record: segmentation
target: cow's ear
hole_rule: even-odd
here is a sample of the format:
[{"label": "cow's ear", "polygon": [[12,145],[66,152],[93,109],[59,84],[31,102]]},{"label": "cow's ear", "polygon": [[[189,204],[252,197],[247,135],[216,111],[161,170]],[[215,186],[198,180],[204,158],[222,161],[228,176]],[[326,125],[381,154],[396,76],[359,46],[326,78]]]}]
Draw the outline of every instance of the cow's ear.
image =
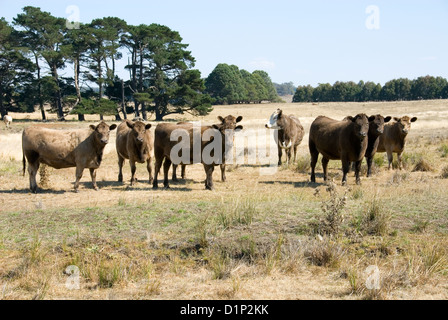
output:
[{"label": "cow's ear", "polygon": [[235,132],[239,132],[239,131],[243,130],[243,126],[239,125],[237,127],[236,125]]},{"label": "cow's ear", "polygon": [[417,121],[417,117],[414,117],[409,121],[413,122]]},{"label": "cow's ear", "polygon": [[220,122],[223,123],[224,122],[224,118],[221,116],[219,116],[217,117]]},{"label": "cow's ear", "polygon": [[153,126],[151,124],[147,124],[145,127],[146,130],[148,130]]},{"label": "cow's ear", "polygon": [[354,121],[354,117],[350,116],[348,116],[343,120]]},{"label": "cow's ear", "polygon": [[213,124],[212,127],[213,128],[217,130],[219,130],[219,126],[215,124]]},{"label": "cow's ear", "polygon": [[400,122],[402,120],[400,118],[396,117],[392,118],[397,122]]},{"label": "cow's ear", "polygon": [[117,128],[117,125],[116,124],[112,124],[109,128],[110,132],[111,131]]},{"label": "cow's ear", "polygon": [[370,122],[374,121],[376,117],[376,116],[373,115],[369,117],[368,120]]},{"label": "cow's ear", "polygon": [[96,126],[92,125],[89,126],[90,128],[91,129],[94,131],[96,130]]},{"label": "cow's ear", "polygon": [[131,129],[135,128],[134,127],[134,124],[129,121],[125,120],[127,126]]},{"label": "cow's ear", "polygon": [[279,109],[277,110],[278,114],[278,118],[280,118],[282,116],[283,112],[281,109]]},{"label": "cow's ear", "polygon": [[384,118],[384,122],[386,123],[388,122],[393,118],[391,116],[388,116]]},{"label": "cow's ear", "polygon": [[242,115],[241,117],[240,115],[238,118],[237,116],[236,123],[237,123],[242,121],[243,119]]}]

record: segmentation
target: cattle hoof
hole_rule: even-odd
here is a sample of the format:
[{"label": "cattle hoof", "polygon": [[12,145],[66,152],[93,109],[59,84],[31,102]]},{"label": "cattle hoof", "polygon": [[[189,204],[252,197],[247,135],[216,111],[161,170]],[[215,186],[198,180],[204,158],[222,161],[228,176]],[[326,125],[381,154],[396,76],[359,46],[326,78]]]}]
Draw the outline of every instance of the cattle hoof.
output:
[{"label": "cattle hoof", "polygon": [[150,179],[149,180],[149,184],[153,184],[153,178],[152,178]]},{"label": "cattle hoof", "polygon": [[345,182],[344,180],[342,183],[342,186],[346,186],[347,184],[346,180]]},{"label": "cattle hoof", "polygon": [[158,186],[154,186],[153,184],[153,190],[158,190]]}]

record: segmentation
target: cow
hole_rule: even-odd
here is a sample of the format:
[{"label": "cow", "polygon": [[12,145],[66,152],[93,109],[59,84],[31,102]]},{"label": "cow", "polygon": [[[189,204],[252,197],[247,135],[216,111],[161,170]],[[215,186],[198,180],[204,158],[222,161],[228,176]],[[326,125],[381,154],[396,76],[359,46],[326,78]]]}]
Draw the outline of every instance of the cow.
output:
[{"label": "cow", "polygon": [[119,173],[118,178],[118,182],[123,182],[123,177],[122,170],[125,159],[129,159],[131,170],[131,185],[132,187],[137,180],[135,176],[136,168],[136,163],[147,163],[147,170],[149,174],[149,184],[153,182],[152,170],[153,172],[153,159],[154,137],[150,129],[153,126],[150,124],[146,124],[140,121],[132,122],[128,120],[124,120],[117,128],[116,145],[116,149],[118,156]]},{"label": "cow", "polygon": [[265,127],[269,129],[277,129],[278,131],[277,143],[278,147],[278,156],[279,158],[278,163],[279,167],[282,163],[282,150],[284,149],[287,155],[287,164],[289,164],[291,157],[292,149],[294,153],[293,162],[295,162],[297,153],[297,148],[302,141],[305,133],[304,129],[300,122],[298,118],[293,115],[285,115],[280,108],[271,115],[270,120],[266,123]]},{"label": "cow", "polygon": [[[213,175],[214,167],[218,165],[225,165],[225,158],[226,152],[230,152],[233,145],[233,133],[244,128],[236,124],[242,121],[243,117],[235,117],[230,115],[225,118],[218,116],[220,123],[209,126],[200,126],[196,128],[192,125],[181,125],[165,123],[160,124],[156,127],[154,144],[155,166],[155,173],[153,185],[154,190],[158,188],[158,174],[163,162],[164,172],[164,187],[169,189],[168,172],[172,163],[178,165],[198,163],[202,163],[206,174],[205,187],[208,190],[214,190],[213,179]],[[171,153],[173,148],[185,142],[190,151],[190,154],[177,154],[177,159],[171,159]],[[175,136],[177,133],[181,137],[184,132],[189,141],[183,141],[179,142]],[[204,149],[210,151],[211,160],[204,157]],[[215,142],[214,135],[220,138]],[[220,151],[220,154],[213,153]],[[200,151],[200,154],[194,153]]]},{"label": "cow", "polygon": [[[375,118],[371,121],[369,121],[368,144],[366,151],[365,156],[367,163],[368,168],[367,171],[367,177],[371,177],[371,171],[374,157],[377,151],[378,146],[380,137],[384,131],[384,124],[389,122],[392,118],[390,116],[384,117],[379,114],[371,116]],[[344,120],[348,120],[347,116]],[[353,167],[355,167],[355,163],[353,163]]]},{"label": "cow", "polygon": [[11,116],[9,115],[4,115],[3,118],[3,120],[6,126],[6,128],[9,128],[11,123],[12,123],[13,120]]},{"label": "cow", "polygon": [[411,128],[411,123],[417,121],[417,117],[410,118],[409,116],[404,116],[400,118],[394,117],[394,122],[390,123],[384,126],[384,133],[380,137],[377,152],[386,152],[387,154],[389,164],[388,169],[390,170],[392,164],[393,158],[393,153],[397,153],[398,163],[399,169],[402,170],[402,155],[406,143],[406,139],[409,132]]},{"label": "cow", "polygon": [[74,130],[58,130],[50,129],[38,126],[31,126],[24,129],[22,136],[23,164],[23,175],[25,175],[26,163],[28,160],[28,168],[30,183],[30,188],[33,193],[37,193],[36,174],[41,163],[57,169],[76,167],[76,180],[74,184],[74,191],[78,193],[79,183],[85,168],[89,168],[93,186],[93,189],[98,190],[96,182],[96,171],[100,166],[103,156],[103,152],[105,147],[109,141],[110,131],[115,129],[117,125],[113,124],[109,126],[103,121],[96,126],[90,125],[88,129]]},{"label": "cow", "polygon": [[339,121],[324,116],[320,116],[315,119],[310,127],[309,148],[311,156],[311,182],[315,183],[315,168],[318,159],[319,153],[323,156],[322,160],[324,181],[327,181],[327,168],[329,160],[341,160],[343,172],[342,185],[347,184],[347,173],[349,172],[350,162],[356,162],[355,173],[357,185],[361,183],[359,175],[362,160],[365,154],[368,143],[368,138],[369,122],[374,120],[374,116],[368,117],[364,114],[359,114],[354,117],[347,117],[346,120]]}]

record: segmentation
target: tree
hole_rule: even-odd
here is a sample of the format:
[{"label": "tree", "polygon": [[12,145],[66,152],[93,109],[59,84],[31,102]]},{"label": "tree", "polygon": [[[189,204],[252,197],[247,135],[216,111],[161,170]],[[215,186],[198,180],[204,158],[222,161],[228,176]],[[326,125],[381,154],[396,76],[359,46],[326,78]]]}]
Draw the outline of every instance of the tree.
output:
[{"label": "tree", "polygon": [[[165,26],[156,24],[150,24],[151,33],[149,39],[148,53],[145,57],[149,65],[148,76],[145,80],[149,83],[147,91],[154,104],[148,109],[156,115],[156,121],[160,121],[167,115],[174,113],[180,113],[197,109],[205,110],[209,107],[206,105],[195,104],[191,105],[193,95],[195,102],[208,100],[207,96],[202,96],[203,81],[198,70],[191,70],[195,63],[195,60],[190,52],[185,49],[189,46],[182,43],[182,39],[178,32],[172,30]],[[188,91],[189,99],[185,99],[180,95]]]},{"label": "tree", "polygon": [[[21,53],[15,46],[19,44],[17,36],[14,32],[13,28],[2,18],[0,20],[0,114],[2,118],[8,113],[8,110],[16,109],[20,109],[19,104],[30,96],[28,89],[33,81],[32,72],[34,71],[34,67],[31,61],[21,54]],[[30,111],[28,108],[26,111]],[[26,102],[24,105],[27,106]]]},{"label": "tree", "polygon": [[313,92],[314,90],[312,86],[308,85],[306,86],[298,86],[296,90],[295,94],[293,98],[293,102],[312,102],[313,100]]},{"label": "tree", "polygon": [[272,102],[277,102],[281,100],[278,96],[277,92],[267,72],[259,70],[257,70],[253,72],[254,75],[258,75],[262,80],[264,84],[264,86],[267,91],[267,95],[266,99],[262,99]]},{"label": "tree", "polygon": [[276,84],[278,83],[273,83],[275,88],[276,88],[277,93],[279,96],[294,95],[296,88],[293,83],[294,82],[286,82],[288,83]]},{"label": "tree", "polygon": [[[65,50],[64,41],[65,19],[61,18],[53,17],[50,13],[41,11],[39,8],[28,6],[23,9],[24,13],[17,16],[14,20],[14,24],[23,28],[25,32],[24,38],[30,40],[26,42],[29,49],[35,56],[37,65],[41,57],[46,62],[50,70],[50,73],[53,78],[56,85],[54,88],[53,99],[57,110],[58,118],[64,120],[61,91],[59,85],[59,77],[58,70],[65,67]],[[37,69],[40,73],[40,68],[38,65]],[[42,104],[40,109],[43,110]]]}]

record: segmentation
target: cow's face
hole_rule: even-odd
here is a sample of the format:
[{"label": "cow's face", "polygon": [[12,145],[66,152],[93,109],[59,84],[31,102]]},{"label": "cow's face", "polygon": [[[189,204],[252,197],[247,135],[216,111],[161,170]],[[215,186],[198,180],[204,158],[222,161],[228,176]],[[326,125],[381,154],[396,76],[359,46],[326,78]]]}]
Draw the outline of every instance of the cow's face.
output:
[{"label": "cow's face", "polygon": [[398,118],[399,117],[394,117],[395,122],[396,120],[396,125],[397,125],[401,133],[407,135],[409,131],[411,128],[411,123],[417,121],[417,117],[409,118],[411,117],[405,116],[404,117]]},{"label": "cow's face", "polygon": [[369,132],[372,134],[377,136],[378,135],[382,134],[384,130],[384,124],[390,121],[392,117],[388,116],[384,118],[382,115],[377,114],[379,115],[371,116],[375,118],[371,121],[369,121]]},{"label": "cow's face", "polygon": [[369,118],[364,114],[359,114],[354,117],[349,116],[345,119],[351,121],[354,125],[355,135],[362,140],[363,139],[367,137],[369,129],[369,121],[373,121],[375,117],[373,116],[369,117]]},{"label": "cow's face", "polygon": [[243,126],[239,125],[236,124],[240,122],[241,122],[243,118],[242,116],[237,117],[237,118],[231,115],[228,116],[224,118],[220,116],[218,116],[218,120],[222,123],[215,125],[213,125],[214,128],[218,130],[223,134],[225,134],[225,131],[228,130],[235,131],[239,131],[243,129]]},{"label": "cow's face", "polygon": [[271,116],[269,120],[266,124],[265,127],[269,129],[276,129],[280,130],[284,128],[285,124],[285,119],[284,117],[281,109],[277,109]]},{"label": "cow's face", "polygon": [[96,126],[91,125],[90,127],[94,132],[94,136],[97,141],[102,144],[105,145],[109,142],[110,131],[116,129],[117,125],[113,124],[110,126],[105,123],[106,122],[102,122]]},{"label": "cow's face", "polygon": [[129,128],[132,129],[132,134],[136,142],[139,144],[143,143],[145,139],[146,133],[146,131],[150,129],[152,125],[150,124],[146,124],[146,126],[143,122],[139,121],[132,123],[127,121],[126,123]]}]

